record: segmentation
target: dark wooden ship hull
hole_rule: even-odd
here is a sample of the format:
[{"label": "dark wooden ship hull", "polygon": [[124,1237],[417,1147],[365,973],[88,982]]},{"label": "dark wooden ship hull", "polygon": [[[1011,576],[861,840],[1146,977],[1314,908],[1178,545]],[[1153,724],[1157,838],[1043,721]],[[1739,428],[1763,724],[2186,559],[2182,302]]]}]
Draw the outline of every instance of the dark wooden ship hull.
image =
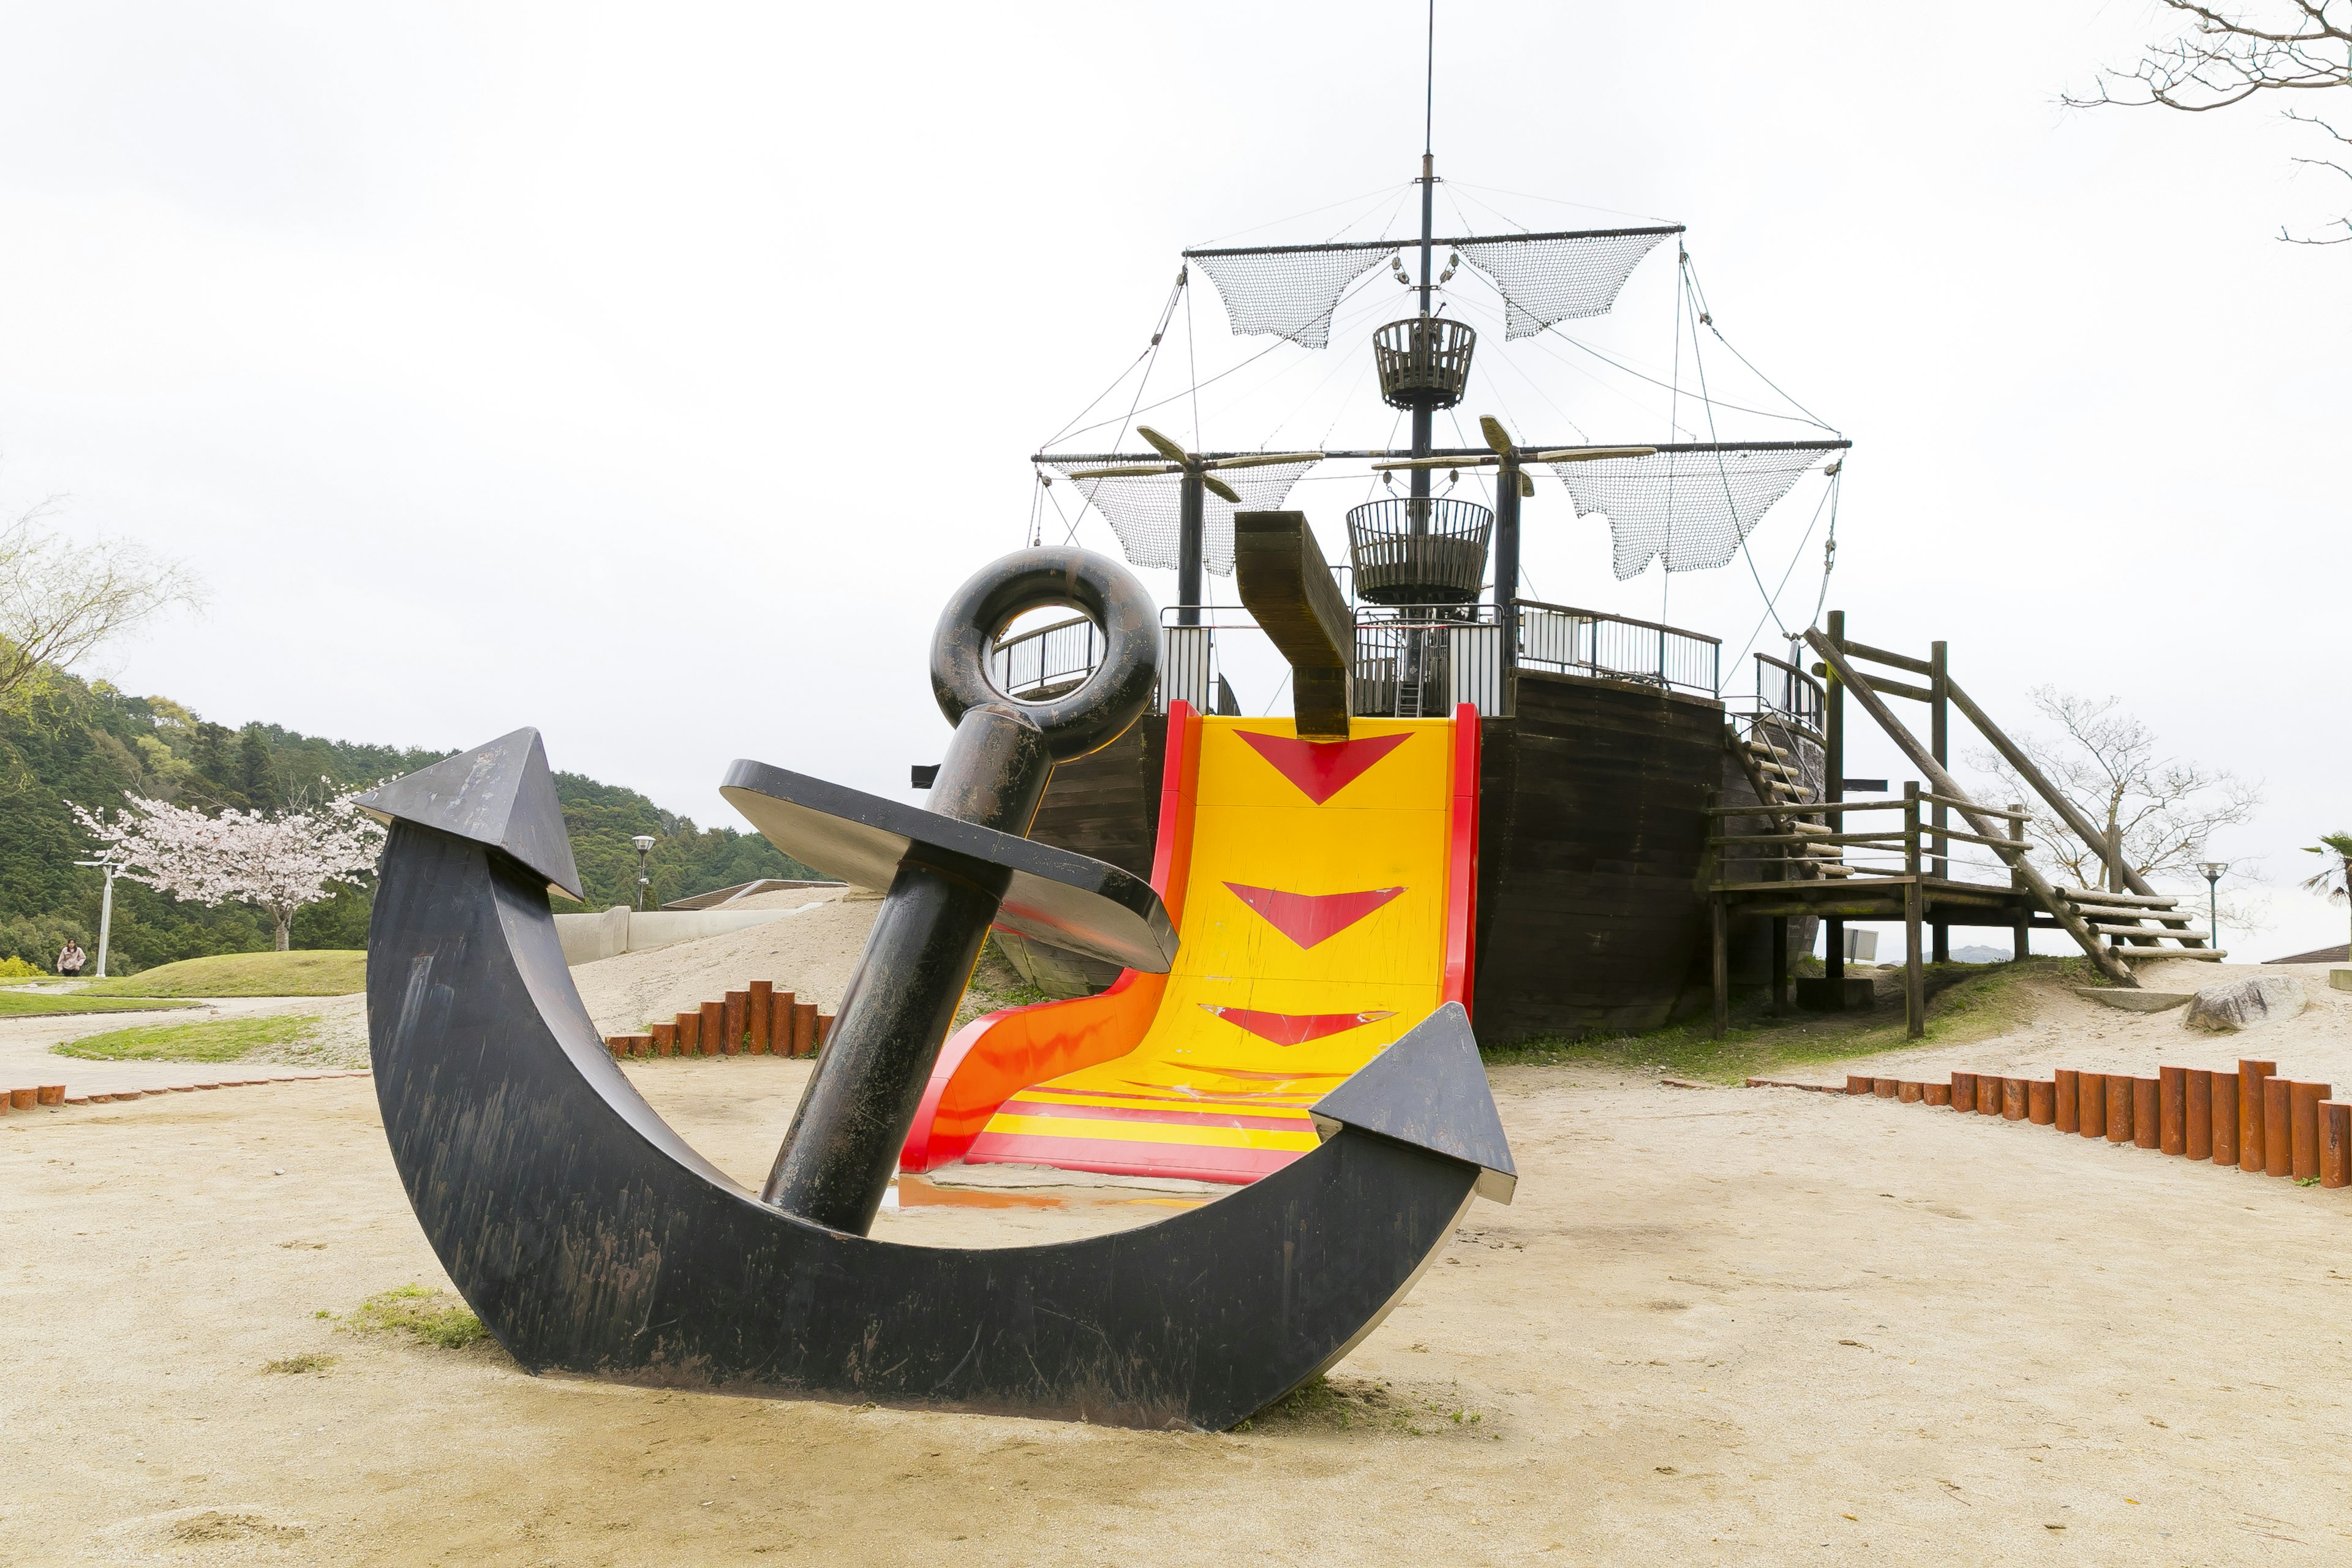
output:
[{"label": "dark wooden ship hull", "polygon": [[[1641,683],[1520,671],[1513,716],[1485,719],[1474,1019],[1483,1043],[1637,1032],[1667,1023],[1679,1004],[1704,1004],[1706,910],[1701,893],[1710,799],[1753,799],[1724,744],[1726,715],[1721,703]],[[1166,721],[1154,715],[1107,749],[1056,768],[1031,836],[1147,876],[1150,873]],[[1734,932],[1738,968],[1761,970],[1769,934],[1760,921],[1753,931]]]}]

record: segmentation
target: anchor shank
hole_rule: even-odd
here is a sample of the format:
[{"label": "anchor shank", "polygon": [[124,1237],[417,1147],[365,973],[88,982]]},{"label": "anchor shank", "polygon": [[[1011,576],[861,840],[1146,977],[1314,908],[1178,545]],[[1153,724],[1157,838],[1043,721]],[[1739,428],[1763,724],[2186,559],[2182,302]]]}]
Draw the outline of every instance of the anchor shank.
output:
[{"label": "anchor shank", "polygon": [[[902,859],[761,1194],[767,1203],[835,1230],[865,1235],[878,1210],[923,1090],[1010,879],[1003,868],[920,847]],[[1025,832],[1043,796],[1053,762],[1043,734],[1027,717],[1003,704],[971,708],[960,721],[933,788],[933,806],[943,814],[1003,831]]]}]

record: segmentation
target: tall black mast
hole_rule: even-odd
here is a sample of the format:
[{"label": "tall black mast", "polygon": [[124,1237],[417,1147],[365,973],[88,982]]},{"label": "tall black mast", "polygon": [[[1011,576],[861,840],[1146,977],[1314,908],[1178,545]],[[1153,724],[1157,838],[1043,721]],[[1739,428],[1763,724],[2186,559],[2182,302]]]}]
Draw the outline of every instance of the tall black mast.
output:
[{"label": "tall black mast", "polygon": [[[1422,174],[1419,303],[1421,316],[1425,322],[1431,316],[1433,289],[1433,58],[1435,0],[1430,0],[1425,76],[1424,149]],[[1434,407],[1425,403],[1412,411],[1412,456],[1424,458],[1432,453]],[[1418,468],[1412,471],[1410,494],[1416,498],[1426,498],[1432,493],[1431,470]],[[1419,513],[1412,519],[1412,531],[1418,533],[1427,529],[1427,508],[1408,509]]]}]

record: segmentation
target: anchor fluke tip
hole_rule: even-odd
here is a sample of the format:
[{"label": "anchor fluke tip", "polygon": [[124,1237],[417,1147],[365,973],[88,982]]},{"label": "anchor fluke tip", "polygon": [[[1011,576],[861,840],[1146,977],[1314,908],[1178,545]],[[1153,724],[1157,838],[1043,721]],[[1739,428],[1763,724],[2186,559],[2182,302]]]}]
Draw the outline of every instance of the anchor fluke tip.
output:
[{"label": "anchor fluke tip", "polygon": [[528,726],[384,784],[359,799],[358,805],[384,822],[403,821],[498,848],[575,900],[584,896],[540,732]]}]

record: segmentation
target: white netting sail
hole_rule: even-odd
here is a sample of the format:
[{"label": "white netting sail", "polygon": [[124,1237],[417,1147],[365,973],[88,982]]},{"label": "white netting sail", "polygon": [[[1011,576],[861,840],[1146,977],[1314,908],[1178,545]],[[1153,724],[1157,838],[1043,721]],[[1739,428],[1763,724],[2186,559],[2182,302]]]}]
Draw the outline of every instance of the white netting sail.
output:
[{"label": "white netting sail", "polygon": [[1453,242],[1455,252],[1494,283],[1506,303],[1506,341],[1537,334],[1558,321],[1606,314],[1635,267],[1658,243],[1678,230],[1664,228],[1473,239]]},{"label": "white netting sail", "polygon": [[1841,448],[1819,443],[1748,448],[1661,451],[1645,457],[1612,458],[1549,465],[1569,490],[1578,515],[1605,514],[1612,528],[1613,573],[1620,581],[1640,576],[1654,560],[1664,560],[1665,571],[1677,573],[1718,568],[1729,562],[1750,529],[1806,472],[1839,457]]},{"label": "white netting sail", "polygon": [[1328,347],[1332,313],[1349,285],[1395,253],[1395,247],[1383,244],[1371,247],[1314,247],[1216,252],[1187,252],[1188,260],[1213,279],[1225,306],[1234,334],[1276,334],[1309,349]]},{"label": "white netting sail", "polygon": [[[1179,567],[1180,478],[1175,475],[1070,479],[1070,471],[1108,466],[1098,459],[1072,459],[1066,464],[1045,464],[1099,510],[1118,538],[1127,559],[1137,566],[1167,569]],[[1310,461],[1215,471],[1215,476],[1243,498],[1239,507],[1210,492],[1203,497],[1203,562],[1208,572],[1229,576],[1234,569],[1234,514],[1239,510],[1278,510],[1299,478],[1315,465]]]}]

